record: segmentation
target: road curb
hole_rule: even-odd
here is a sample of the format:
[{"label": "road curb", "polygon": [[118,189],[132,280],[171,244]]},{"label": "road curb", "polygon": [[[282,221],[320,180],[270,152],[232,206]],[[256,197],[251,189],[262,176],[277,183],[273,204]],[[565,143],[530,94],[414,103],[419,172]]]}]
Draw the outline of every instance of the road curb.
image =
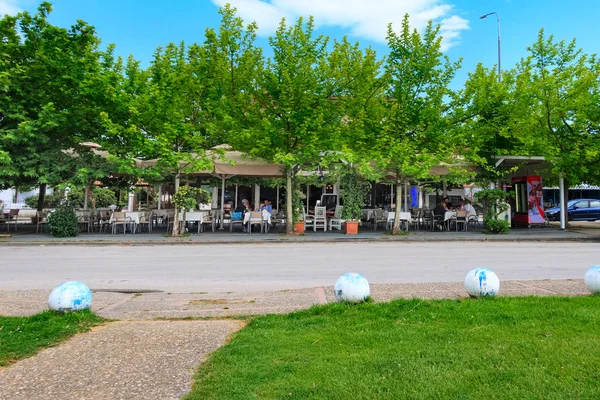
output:
[{"label": "road curb", "polygon": [[340,238],[324,239],[276,238],[272,239],[260,238],[246,241],[226,240],[209,240],[205,241],[180,239],[162,240],[137,240],[133,241],[113,240],[90,240],[68,241],[55,240],[41,241],[0,241],[0,247],[57,246],[170,246],[184,245],[186,246],[225,245],[279,244],[297,244],[301,243],[312,244],[319,243],[326,244],[349,243],[446,243],[450,242],[509,243],[521,242],[526,243],[557,243],[564,242],[587,243],[600,243],[600,237],[593,236],[589,237],[567,238],[562,237],[554,238],[512,238],[508,237],[496,238],[451,237],[443,238],[416,238],[396,237],[374,238]]}]

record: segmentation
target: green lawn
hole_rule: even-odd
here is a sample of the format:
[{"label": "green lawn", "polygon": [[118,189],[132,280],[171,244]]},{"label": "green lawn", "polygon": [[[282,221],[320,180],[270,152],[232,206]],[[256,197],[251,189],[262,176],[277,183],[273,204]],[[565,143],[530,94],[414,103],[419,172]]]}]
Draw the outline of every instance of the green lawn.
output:
[{"label": "green lawn", "polygon": [[226,345],[216,352],[199,368],[193,390],[186,399],[306,398],[311,399],[600,399],[600,295],[570,298],[554,297],[498,298],[475,300],[441,300],[437,301],[399,300],[390,303],[351,305],[333,304],[287,315],[269,315],[255,318]]},{"label": "green lawn", "polygon": [[48,311],[29,317],[10,317],[0,316],[0,366],[4,366],[33,355],[43,348],[51,347],[72,336],[77,333],[86,331],[90,328],[103,322],[103,319],[88,311],[82,311],[64,314],[52,311]]}]

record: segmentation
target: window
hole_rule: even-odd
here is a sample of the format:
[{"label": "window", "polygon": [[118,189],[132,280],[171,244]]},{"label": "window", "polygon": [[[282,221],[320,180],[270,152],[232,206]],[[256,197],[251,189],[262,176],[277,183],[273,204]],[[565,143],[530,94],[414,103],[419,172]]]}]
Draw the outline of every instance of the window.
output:
[{"label": "window", "polygon": [[589,202],[587,201],[581,201],[577,203],[576,202],[575,207],[578,209],[585,209],[589,208]]},{"label": "window", "polygon": [[595,200],[590,202],[590,208],[600,208],[600,200]]}]

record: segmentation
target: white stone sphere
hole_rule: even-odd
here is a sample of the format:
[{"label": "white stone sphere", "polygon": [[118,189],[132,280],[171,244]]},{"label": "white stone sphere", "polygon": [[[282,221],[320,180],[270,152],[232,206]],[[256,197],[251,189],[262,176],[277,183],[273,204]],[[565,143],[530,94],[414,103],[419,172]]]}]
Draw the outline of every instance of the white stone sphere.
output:
[{"label": "white stone sphere", "polygon": [[92,298],[92,294],[89,288],[83,283],[75,281],[69,281],[57,286],[51,293],[48,300],[48,304],[50,309],[58,311],[73,311],[86,309],[91,306]]},{"label": "white stone sphere", "polygon": [[596,265],[591,267],[585,274],[585,285],[588,290],[592,293],[600,293],[600,265]]},{"label": "white stone sphere", "polygon": [[491,270],[487,268],[475,268],[466,275],[464,286],[469,295],[472,297],[495,296],[499,292],[500,286],[500,282],[498,276]]},{"label": "white stone sphere", "polygon": [[338,301],[355,303],[363,301],[370,295],[370,289],[368,281],[361,274],[355,273],[346,273],[337,280],[334,287],[334,292],[336,300]]}]

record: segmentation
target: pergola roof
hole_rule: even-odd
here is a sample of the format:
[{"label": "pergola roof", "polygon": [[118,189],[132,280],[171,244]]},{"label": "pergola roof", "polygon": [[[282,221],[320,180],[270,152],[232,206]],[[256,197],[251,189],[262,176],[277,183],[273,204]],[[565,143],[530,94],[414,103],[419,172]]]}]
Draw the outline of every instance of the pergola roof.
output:
[{"label": "pergola roof", "polygon": [[[252,177],[279,177],[283,176],[283,172],[282,167],[278,164],[270,163],[262,159],[256,158],[252,158],[245,153],[239,151],[233,150],[227,145],[220,145],[206,152],[205,156],[212,161],[214,165],[212,169],[199,170],[190,172],[189,175],[247,176]],[[145,168],[154,166],[158,163],[160,159],[140,161],[139,167]],[[180,160],[179,164],[182,169],[186,167],[190,164]]]},{"label": "pergola roof", "polygon": [[512,170],[516,168],[516,170],[509,174],[509,176],[536,175],[541,174],[547,176],[552,175],[552,164],[546,160],[544,156],[518,156],[498,155],[494,157],[496,161],[496,167],[501,170]]}]

